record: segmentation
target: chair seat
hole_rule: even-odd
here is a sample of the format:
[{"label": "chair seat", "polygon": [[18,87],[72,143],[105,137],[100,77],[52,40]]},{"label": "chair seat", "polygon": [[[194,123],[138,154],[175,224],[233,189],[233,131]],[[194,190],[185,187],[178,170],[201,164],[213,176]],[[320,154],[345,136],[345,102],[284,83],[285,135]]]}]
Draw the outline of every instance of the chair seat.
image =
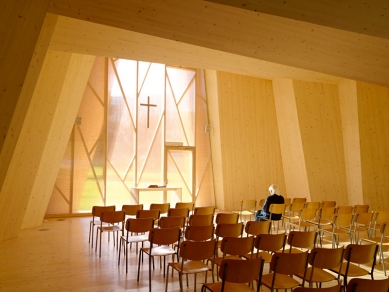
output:
[{"label": "chair seat", "polygon": [[[258,252],[258,257],[262,257],[265,263],[269,263],[271,260],[272,256],[273,255],[267,252],[263,251],[262,252]],[[252,255],[254,259],[255,258],[257,257],[257,253],[255,251],[253,254],[249,253],[241,256],[247,259],[251,259],[251,257]]]},{"label": "chair seat", "polygon": [[[308,267],[306,273],[305,281],[309,281],[312,273],[312,270],[314,271],[312,278],[312,282],[326,282],[331,281],[336,279],[336,276],[324,270],[318,268],[312,269],[312,267]],[[299,273],[295,275],[303,279],[304,275],[303,273]]]},{"label": "chair seat", "polygon": [[[255,212],[244,210],[246,211],[242,211],[241,214],[242,215],[247,216],[255,214],[253,213]],[[238,213],[240,212],[235,212]]]},{"label": "chair seat", "polygon": [[[287,275],[281,274],[277,274],[276,277],[274,285],[274,289],[290,289],[296,287],[300,285],[299,281],[296,280],[292,278]],[[271,274],[267,274],[262,276],[261,283],[267,287],[271,287],[272,285],[273,277],[273,273]]]},{"label": "chair seat", "polygon": [[142,251],[148,254],[152,256],[164,256],[174,254],[177,252],[174,249],[169,246],[166,246],[165,245],[161,246],[153,247],[150,254],[150,248],[141,248]]},{"label": "chair seat", "polygon": [[121,239],[128,243],[130,243],[143,242],[148,240],[148,234],[140,234],[142,235],[138,235],[130,236],[127,241],[127,239],[126,236],[121,236]]},{"label": "chair seat", "polygon": [[104,227],[99,226],[98,229],[102,230],[100,231],[115,232],[120,231],[122,230],[121,226],[115,225],[112,225],[108,226],[102,226]]},{"label": "chair seat", "polygon": [[213,262],[217,265],[220,266],[222,261],[224,260],[222,259],[229,259],[240,260],[244,260],[241,257],[237,256],[228,255],[223,258],[224,257],[218,257],[214,259],[211,259],[211,262]]},{"label": "chair seat", "polygon": [[[197,273],[211,271],[211,268],[206,264],[201,261],[188,261],[184,262],[182,273],[186,274],[191,273]],[[173,268],[178,271],[181,271],[181,267],[182,263],[178,262],[174,263],[169,263],[169,265]]]},{"label": "chair seat", "polygon": [[381,239],[382,241],[382,245],[389,245],[389,239],[385,238],[386,239],[382,240],[382,237],[374,237],[372,238],[367,238],[362,240],[364,241],[374,243],[381,244]]},{"label": "chair seat", "polygon": [[[358,266],[354,264],[350,264],[349,267],[348,273],[348,277],[358,277],[363,276],[369,274],[369,272],[365,269]],[[342,265],[341,271],[339,273],[342,275],[345,275],[346,271],[347,262],[344,262]],[[335,269],[332,269],[337,272],[338,271],[339,271],[339,267]]]},{"label": "chair seat", "polygon": [[[248,291],[252,292],[253,290],[248,285],[244,284],[237,283],[225,282],[224,291],[225,292],[234,292],[238,291],[243,292]],[[217,282],[215,283],[204,283],[203,285],[207,287],[210,291],[215,291],[213,292],[221,291],[222,285],[222,283],[221,282]]]}]

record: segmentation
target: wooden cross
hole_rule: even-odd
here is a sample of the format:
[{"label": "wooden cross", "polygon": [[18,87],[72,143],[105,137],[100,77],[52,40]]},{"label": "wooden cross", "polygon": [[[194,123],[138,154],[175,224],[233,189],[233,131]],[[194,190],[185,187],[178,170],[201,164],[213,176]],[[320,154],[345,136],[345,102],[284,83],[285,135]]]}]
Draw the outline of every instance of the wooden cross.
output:
[{"label": "wooden cross", "polygon": [[147,104],[142,104],[142,103],[139,105],[143,106],[147,106],[147,128],[149,128],[149,114],[150,108],[151,106],[156,107],[158,106],[154,104],[150,104],[150,98],[148,95],[148,100]]}]

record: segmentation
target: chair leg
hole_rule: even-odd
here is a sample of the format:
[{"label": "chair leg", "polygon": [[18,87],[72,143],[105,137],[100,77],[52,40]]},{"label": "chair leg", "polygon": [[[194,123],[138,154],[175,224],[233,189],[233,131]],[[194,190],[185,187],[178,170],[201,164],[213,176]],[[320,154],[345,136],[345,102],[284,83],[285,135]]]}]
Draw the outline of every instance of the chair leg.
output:
[{"label": "chair leg", "polygon": [[165,292],[169,291],[168,290],[168,285],[169,277],[168,279],[169,271],[169,266],[168,264],[167,270],[165,288]]},{"label": "chair leg", "polygon": [[151,292],[151,257],[153,256],[149,255],[149,292]]},{"label": "chair leg", "polygon": [[141,258],[143,253],[142,249],[139,253],[138,269],[137,278],[137,282],[139,282],[140,267]]}]

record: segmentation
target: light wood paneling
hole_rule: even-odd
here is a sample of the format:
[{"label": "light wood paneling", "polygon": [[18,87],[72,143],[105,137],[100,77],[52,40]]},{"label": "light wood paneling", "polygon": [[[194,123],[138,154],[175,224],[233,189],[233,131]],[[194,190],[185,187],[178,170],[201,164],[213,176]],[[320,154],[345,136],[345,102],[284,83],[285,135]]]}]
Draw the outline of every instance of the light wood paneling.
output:
[{"label": "light wood paneling", "polygon": [[363,196],[361,165],[361,157],[359,127],[358,107],[357,96],[357,89],[356,82],[351,80],[343,80],[339,85],[339,97],[341,114],[343,142],[347,183],[348,203],[350,205],[361,204],[365,204]]},{"label": "light wood paneling", "polygon": [[[0,172],[0,190],[4,182],[22,126],[34,88],[47,48],[54,26],[46,25],[41,30],[45,17],[46,10],[49,2],[48,0],[40,1],[32,1],[26,0],[20,1],[6,0],[1,2],[0,15],[1,40],[0,45],[0,114],[0,159],[1,163]],[[33,57],[33,66],[30,66],[30,62]],[[0,198],[3,199],[0,193]]]},{"label": "light wood paneling", "polygon": [[208,113],[210,125],[211,125],[210,140],[213,168],[215,195],[216,206],[224,211],[225,208],[223,176],[223,159],[221,149],[222,146],[220,134],[220,117],[218,100],[219,98],[218,83],[218,79],[217,72],[213,70],[205,70],[205,76],[206,92],[208,103]]},{"label": "light wood paneling", "polygon": [[222,159],[225,209],[230,210],[239,210],[241,200],[248,199],[258,199],[265,198],[268,194],[268,186],[275,183],[280,186],[281,194],[285,195],[285,187],[278,131],[272,85],[271,81],[223,72],[218,72],[217,77],[219,97],[221,150]]},{"label": "light wood paneling", "polygon": [[312,201],[331,200],[337,201],[338,205],[344,205],[348,204],[343,143],[339,98],[337,85],[293,81],[301,134],[310,192]]},{"label": "light wood paneling", "polygon": [[308,201],[311,199],[308,181],[300,128],[296,103],[293,80],[287,79],[274,79],[273,83],[275,104],[282,156],[282,161],[284,172],[287,195],[292,198],[297,197],[306,197]]},{"label": "light wood paneling", "polygon": [[137,32],[171,40],[217,50],[261,60],[278,63],[285,65],[381,85],[389,85],[388,77],[389,57],[389,40],[304,22],[212,3],[193,0],[189,1],[174,0],[145,2],[141,0],[134,0],[130,2],[119,0],[104,0],[97,2],[93,0],[52,0],[49,10],[52,13]]},{"label": "light wood paneling", "polygon": [[[63,156],[85,89],[95,57],[94,56],[80,55],[58,52],[48,52],[45,59],[45,63],[42,69],[30,108],[32,118],[39,121],[29,121],[29,124],[34,124],[34,128],[39,130],[42,134],[46,134],[49,139],[40,138],[45,144],[42,149],[44,153],[39,163],[38,169],[23,222],[22,228],[26,228],[40,225],[45,214],[47,207]],[[41,108],[40,115],[36,115],[36,109]]]},{"label": "light wood paneling", "polygon": [[371,205],[372,210],[389,210],[389,170],[389,117],[387,113],[389,112],[389,88],[383,87],[357,82],[358,108],[360,135],[361,158],[362,174],[362,182],[364,201]]},{"label": "light wood paneling", "polygon": [[335,83],[339,82],[340,78],[326,74],[311,71],[252,58],[233,54],[225,52],[166,39],[149,35],[65,17],[60,16],[50,47],[51,50],[94,55],[155,62],[192,68],[203,68],[229,72],[268,79],[277,78],[292,78],[314,82]]}]

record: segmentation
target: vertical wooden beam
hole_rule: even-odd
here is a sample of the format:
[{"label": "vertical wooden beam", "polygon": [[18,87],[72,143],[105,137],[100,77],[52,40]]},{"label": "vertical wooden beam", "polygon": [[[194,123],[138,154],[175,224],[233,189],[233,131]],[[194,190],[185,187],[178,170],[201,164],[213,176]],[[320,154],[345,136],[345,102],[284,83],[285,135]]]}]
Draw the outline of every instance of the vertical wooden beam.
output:
[{"label": "vertical wooden beam", "polygon": [[[36,160],[36,169],[28,169],[33,177],[22,176],[32,181],[32,188],[21,228],[26,228],[40,225],[44,217],[64,154],[85,89],[95,57],[93,56],[81,55],[59,52],[48,52],[27,115],[27,125],[22,129],[23,139],[33,145],[19,144],[23,155],[22,165],[26,162],[31,161],[32,157]],[[19,174],[25,173],[27,169],[23,168],[17,170]],[[12,190],[17,190],[18,186],[14,186]]]},{"label": "vertical wooden beam", "polygon": [[275,102],[279,136],[281,148],[282,162],[284,171],[286,190],[289,197],[305,197],[309,200],[311,199],[308,180],[305,160],[298,115],[294,90],[293,80],[287,79],[274,79],[273,84],[274,96]]},{"label": "vertical wooden beam", "polygon": [[348,200],[348,205],[364,204],[362,184],[361,159],[360,137],[359,132],[359,127],[358,106],[356,81],[350,80],[342,80],[339,85],[339,97],[341,114],[343,139],[347,186]]},{"label": "vertical wooden beam", "polygon": [[205,70],[204,74],[205,76],[206,93],[208,104],[208,112],[209,122],[211,126],[210,139],[211,151],[213,168],[216,208],[223,210],[225,209],[224,197],[223,172],[223,162],[221,152],[220,121],[219,112],[218,95],[217,72],[214,70]]}]

